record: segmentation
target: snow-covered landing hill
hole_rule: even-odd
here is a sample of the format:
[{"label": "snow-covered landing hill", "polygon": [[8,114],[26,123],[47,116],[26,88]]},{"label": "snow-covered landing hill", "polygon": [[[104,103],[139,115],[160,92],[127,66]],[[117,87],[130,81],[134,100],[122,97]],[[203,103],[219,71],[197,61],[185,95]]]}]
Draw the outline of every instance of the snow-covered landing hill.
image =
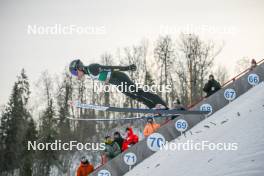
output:
[{"label": "snow-covered landing hill", "polygon": [[160,151],[145,160],[125,175],[128,176],[228,176],[264,176],[264,83],[262,83],[251,89],[246,93],[235,100],[228,105],[194,127],[190,131],[186,133],[186,137],[180,137],[173,141],[178,143],[192,140],[195,143],[203,141],[208,141],[216,144],[219,143],[238,143],[238,149],[235,151],[204,150],[206,151],[171,151],[173,150]]}]

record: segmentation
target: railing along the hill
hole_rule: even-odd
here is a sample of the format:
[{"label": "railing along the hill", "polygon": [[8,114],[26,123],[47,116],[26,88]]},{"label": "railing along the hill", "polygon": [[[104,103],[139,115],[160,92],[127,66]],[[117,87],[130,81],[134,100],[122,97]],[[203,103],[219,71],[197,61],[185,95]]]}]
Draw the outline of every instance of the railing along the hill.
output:
[{"label": "railing along the hill", "polygon": [[[231,79],[223,84],[222,87],[222,88],[225,87],[236,80],[237,79],[241,77],[249,71],[251,70],[251,67],[250,67],[246,69]],[[203,97],[201,98],[192,104],[190,105],[188,105],[188,109],[192,108],[193,107],[199,103],[205,98]],[[257,65],[259,65],[264,62],[264,59],[260,60],[258,63],[257,61]]]},{"label": "railing along the hill", "polygon": [[[222,88],[225,87],[236,80],[241,77],[253,68],[250,67],[246,69],[231,79],[223,84],[222,87]],[[193,103],[187,106],[187,109],[189,109],[200,103],[202,101],[203,101],[205,97],[202,97]],[[169,122],[171,120],[169,119],[167,120],[160,125],[162,126]],[[257,65],[259,65],[264,62],[264,59],[260,60],[258,63],[257,61]]]},{"label": "railing along the hill", "polygon": [[[241,77],[249,71],[251,70],[251,67],[248,68],[237,75],[228,81],[223,84],[222,87],[223,88],[225,87],[236,80]],[[187,109],[189,109],[200,103],[200,102],[204,100],[204,97],[201,98],[194,103],[188,106]],[[171,121],[170,117],[168,120],[164,121],[161,125],[161,126],[165,125],[170,121]],[[95,167],[95,170],[99,169],[99,168],[105,164],[101,163],[99,165]],[[259,65],[264,62],[264,59],[261,60],[256,64]]]}]

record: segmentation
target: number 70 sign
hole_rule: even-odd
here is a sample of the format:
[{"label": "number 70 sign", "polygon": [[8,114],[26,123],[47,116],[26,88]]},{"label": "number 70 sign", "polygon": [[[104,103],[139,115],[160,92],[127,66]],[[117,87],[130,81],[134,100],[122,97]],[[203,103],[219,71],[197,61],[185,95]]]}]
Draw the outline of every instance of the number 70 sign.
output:
[{"label": "number 70 sign", "polygon": [[151,134],[149,137],[148,135],[147,142],[147,146],[148,146],[150,150],[154,151],[158,151],[164,146],[166,142],[164,136],[162,134],[158,133],[155,133]]}]

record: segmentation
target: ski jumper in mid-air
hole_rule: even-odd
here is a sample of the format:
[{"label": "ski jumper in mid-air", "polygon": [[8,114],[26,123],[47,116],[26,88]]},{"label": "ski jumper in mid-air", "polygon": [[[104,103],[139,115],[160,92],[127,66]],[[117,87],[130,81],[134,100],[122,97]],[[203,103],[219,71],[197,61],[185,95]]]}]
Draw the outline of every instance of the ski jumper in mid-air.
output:
[{"label": "ski jumper in mid-air", "polygon": [[[105,66],[98,64],[91,64],[87,66],[83,66],[85,65],[80,61],[82,60],[73,60],[70,64],[69,69],[72,75],[77,76],[79,80],[80,79],[85,75],[89,76],[93,79],[105,82],[105,84],[110,84],[118,86],[118,88],[121,92],[127,96],[144,104],[149,108],[153,108],[162,109],[160,108],[168,109],[167,104],[157,95],[150,92],[144,91],[143,89],[139,88],[136,89],[136,84],[122,71],[135,71],[137,67],[133,64],[128,66]],[[131,89],[127,89],[130,85]],[[127,86],[126,88],[123,86]]]}]

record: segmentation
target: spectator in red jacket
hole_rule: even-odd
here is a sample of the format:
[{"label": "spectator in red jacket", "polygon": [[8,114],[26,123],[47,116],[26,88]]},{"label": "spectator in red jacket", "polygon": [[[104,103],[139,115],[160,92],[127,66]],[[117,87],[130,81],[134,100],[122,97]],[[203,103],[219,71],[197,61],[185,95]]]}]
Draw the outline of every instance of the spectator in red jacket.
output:
[{"label": "spectator in red jacket", "polygon": [[123,143],[122,150],[123,151],[124,151],[133,145],[137,143],[138,143],[139,140],[137,135],[135,134],[134,133],[131,127],[127,127],[126,130],[126,134],[127,136]]}]

